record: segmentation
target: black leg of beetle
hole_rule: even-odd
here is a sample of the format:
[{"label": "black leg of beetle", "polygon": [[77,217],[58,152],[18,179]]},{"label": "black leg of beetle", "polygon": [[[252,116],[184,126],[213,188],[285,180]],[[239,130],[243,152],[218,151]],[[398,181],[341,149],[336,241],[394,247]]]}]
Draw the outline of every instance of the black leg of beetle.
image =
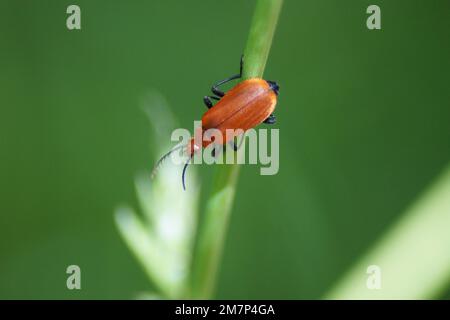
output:
[{"label": "black leg of beetle", "polygon": [[276,118],[272,113],[265,121],[264,119],[264,123],[269,124],[275,124],[276,122]]},{"label": "black leg of beetle", "polygon": [[233,139],[234,140],[229,141],[229,145],[232,147],[233,151],[237,152],[240,147],[241,147],[244,142],[245,138],[245,134],[238,136]]},{"label": "black leg of beetle", "polygon": [[244,54],[241,55],[240,64],[240,76],[242,77],[244,62]]},{"label": "black leg of beetle", "polygon": [[203,99],[203,100],[205,104],[208,108],[208,109],[212,107],[213,107],[213,103],[212,103],[211,99],[218,100],[220,100],[220,98],[213,96],[205,96]]},{"label": "black leg of beetle", "polygon": [[[224,148],[220,149],[216,144],[212,149],[211,154],[212,157],[214,158],[220,154],[220,152],[224,150]],[[216,153],[216,148],[219,151],[217,152]]]},{"label": "black leg of beetle", "polygon": [[238,147],[235,141],[230,141],[229,143],[232,148],[235,152],[238,150]]},{"label": "black leg of beetle", "polygon": [[240,70],[239,74],[234,75],[230,77],[220,81],[213,85],[211,91],[216,95],[220,97],[223,97],[225,93],[219,89],[217,88],[220,86],[233,80],[238,79],[242,77],[243,68],[244,60],[244,56],[242,53],[240,61]]},{"label": "black leg of beetle", "polygon": [[269,84],[271,90],[273,90],[277,96],[279,93],[279,84],[278,86],[277,82],[273,81],[267,81],[268,85]]},{"label": "black leg of beetle", "polygon": [[237,74],[230,77],[220,81],[213,85],[211,89],[214,94],[220,97],[222,97],[226,94],[224,92],[217,88],[220,86],[233,80],[241,78],[241,74]]}]

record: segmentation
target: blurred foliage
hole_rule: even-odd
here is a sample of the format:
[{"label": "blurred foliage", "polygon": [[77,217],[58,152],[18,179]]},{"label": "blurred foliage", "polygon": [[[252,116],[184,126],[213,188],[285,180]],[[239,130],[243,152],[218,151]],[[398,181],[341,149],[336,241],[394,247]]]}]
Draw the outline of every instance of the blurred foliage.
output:
[{"label": "blurred foliage", "polygon": [[[145,114],[139,106],[148,91],[154,87],[166,97],[182,127],[192,129],[192,121],[199,118],[205,109],[201,100],[213,82],[234,73],[245,43],[254,1],[174,1],[76,1],[82,11],[82,31],[68,31],[65,26],[66,10],[71,1],[23,1],[5,0],[0,3],[0,298],[131,298],[154,289],[118,234],[112,214],[117,203],[127,203],[133,208],[139,208],[134,186],[136,172],[149,172],[157,155],[150,151],[153,136]],[[279,81],[281,88],[276,114],[281,135],[280,172],[274,176],[260,176],[256,165],[242,168],[218,283],[218,298],[320,298],[374,244],[442,171],[450,159],[450,92],[448,88],[450,73],[450,4],[447,0],[428,1],[422,0],[376,1],[382,11],[382,31],[368,31],[365,24],[368,1],[300,1],[286,0],[264,77]],[[66,287],[66,266],[78,264],[82,271],[82,291],[69,291]],[[212,167],[202,166],[198,171],[201,190],[210,190]],[[440,297],[450,298],[449,290]],[[204,206],[204,192],[199,203]]]},{"label": "blurred foliage", "polygon": [[[326,297],[333,299],[425,299],[438,298],[447,287],[450,282],[450,234],[449,230],[450,222],[450,164],[434,182],[401,217],[397,223],[393,224],[371,250],[369,250],[336,286],[331,291]],[[374,291],[374,283],[379,287]],[[372,290],[368,290],[368,286],[372,286]],[[381,281],[375,279],[377,276]]]},{"label": "blurred foliage", "polygon": [[[199,189],[194,175],[191,171],[190,176],[192,186],[185,191],[180,189],[180,176],[176,167],[169,161],[165,161],[151,181],[149,174],[142,174],[135,179],[136,191],[139,202],[139,213],[134,209],[126,205],[120,206],[115,211],[116,224],[121,235],[144,269],[156,292],[139,296],[163,299],[178,299],[187,298],[190,290],[190,274],[197,221]],[[169,144],[158,144],[171,134],[176,122],[170,112],[170,108],[164,98],[155,91],[149,93],[143,101],[143,108],[147,114],[153,129],[155,151],[162,154],[170,148]]]}]

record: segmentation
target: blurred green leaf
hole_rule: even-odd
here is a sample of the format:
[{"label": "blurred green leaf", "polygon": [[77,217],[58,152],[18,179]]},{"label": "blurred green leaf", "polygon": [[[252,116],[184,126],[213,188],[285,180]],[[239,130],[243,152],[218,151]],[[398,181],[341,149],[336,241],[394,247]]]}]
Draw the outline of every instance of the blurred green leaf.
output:
[{"label": "blurred green leaf", "polygon": [[[403,215],[399,221],[391,228],[385,234],[365,256],[361,258],[325,297],[333,299],[426,299],[437,298],[447,287],[450,281],[450,164],[436,180]],[[369,289],[366,285],[368,276],[367,268],[372,265],[378,266],[381,271],[381,289]]]}]

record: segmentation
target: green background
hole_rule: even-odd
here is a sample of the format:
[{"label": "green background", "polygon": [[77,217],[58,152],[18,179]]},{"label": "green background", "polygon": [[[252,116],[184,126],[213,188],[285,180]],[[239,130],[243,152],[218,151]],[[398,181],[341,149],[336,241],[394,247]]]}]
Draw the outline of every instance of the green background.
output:
[{"label": "green background", "polygon": [[[192,130],[192,121],[200,118],[205,109],[202,99],[213,82],[236,72],[248,33],[255,1],[176,1],[172,0],[122,1],[0,1],[0,298],[131,298],[153,287],[119,236],[113,220],[113,209],[120,203],[136,204],[132,178],[139,172],[149,172],[157,155],[152,152],[150,125],[138,102],[149,90],[158,90],[166,97],[181,126]],[[278,81],[281,88],[276,114],[280,131],[280,172],[274,176],[260,176],[258,166],[244,166],[241,173],[218,282],[217,298],[320,298],[360,256],[364,253],[439,174],[450,161],[450,41],[450,1],[303,1],[285,0],[264,78]],[[82,268],[82,291],[69,291],[66,287],[66,266],[76,264]],[[81,6],[82,30],[69,31],[66,27],[66,8],[70,3]],[[366,26],[366,7],[378,3],[382,12],[382,30],[369,31]],[[210,187],[214,168],[204,166],[199,170],[204,200]],[[441,297],[450,298],[448,290]]]}]

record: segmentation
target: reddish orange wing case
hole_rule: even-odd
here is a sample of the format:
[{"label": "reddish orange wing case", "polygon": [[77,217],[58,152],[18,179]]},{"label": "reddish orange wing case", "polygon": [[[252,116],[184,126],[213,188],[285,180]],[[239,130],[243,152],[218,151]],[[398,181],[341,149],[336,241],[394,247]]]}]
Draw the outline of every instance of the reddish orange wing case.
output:
[{"label": "reddish orange wing case", "polygon": [[[268,84],[264,79],[254,78],[243,81],[227,92],[221,100],[204,114],[202,118],[202,127],[204,131],[212,128],[220,130],[225,138],[226,129],[240,129],[247,130],[256,126],[263,122],[274,111],[277,100],[277,96],[270,88]],[[227,137],[228,141],[233,137]]]}]

